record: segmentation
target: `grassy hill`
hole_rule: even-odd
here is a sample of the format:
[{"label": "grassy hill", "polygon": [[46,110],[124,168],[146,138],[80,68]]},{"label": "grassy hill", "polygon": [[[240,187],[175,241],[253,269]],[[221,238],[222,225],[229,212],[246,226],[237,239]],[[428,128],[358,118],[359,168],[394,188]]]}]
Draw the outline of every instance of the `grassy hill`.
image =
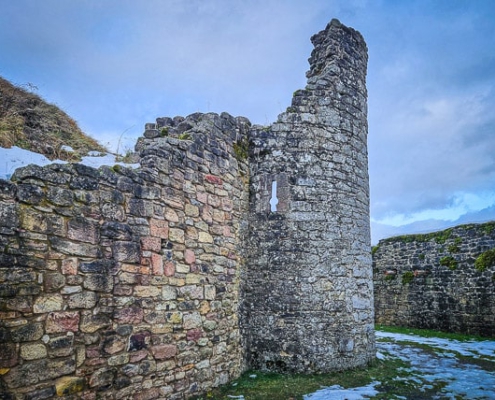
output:
[{"label": "grassy hill", "polygon": [[[0,77],[0,147],[8,148],[16,146],[42,154],[51,159],[60,159],[75,162],[92,150],[106,152],[106,149],[95,140],[81,131],[76,122],[57,106],[48,103],[31,91],[36,87],[27,84],[25,88],[19,87]],[[67,146],[71,147],[74,151],[67,151]]]}]

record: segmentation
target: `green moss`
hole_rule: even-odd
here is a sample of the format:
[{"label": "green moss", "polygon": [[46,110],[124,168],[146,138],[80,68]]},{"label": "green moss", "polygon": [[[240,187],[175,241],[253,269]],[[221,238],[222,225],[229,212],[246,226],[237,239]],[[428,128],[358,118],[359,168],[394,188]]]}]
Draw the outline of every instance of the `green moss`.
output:
[{"label": "green moss", "polygon": [[412,271],[407,271],[403,273],[402,278],[402,283],[403,285],[408,284],[412,282],[414,278],[414,275]]},{"label": "green moss", "polygon": [[116,173],[120,173],[122,169],[122,166],[118,164],[115,165],[110,168]]},{"label": "green moss", "polygon": [[482,231],[489,235],[490,234],[492,234],[495,229],[495,223],[493,220],[492,222],[488,222],[482,225]]},{"label": "green moss", "polygon": [[457,260],[451,256],[445,256],[441,258],[440,257],[439,264],[443,266],[447,266],[449,269],[454,270],[457,268]]},{"label": "green moss", "polygon": [[179,141],[180,140],[191,140],[192,137],[191,136],[189,133],[183,133],[178,136]]},{"label": "green moss", "polygon": [[486,251],[476,258],[475,263],[475,267],[479,272],[483,272],[484,271],[488,268],[495,266],[495,248]]},{"label": "green moss", "polygon": [[385,281],[391,281],[395,279],[396,275],[394,274],[389,274],[391,275],[386,275],[385,277]]},{"label": "green moss", "polygon": [[458,253],[460,250],[459,246],[455,244],[452,244],[448,246],[448,249],[447,247],[449,253]]},{"label": "green moss", "polygon": [[233,146],[234,152],[237,160],[239,161],[243,161],[247,159],[248,158],[249,150],[249,142],[247,138],[244,138],[234,143]]},{"label": "green moss", "polygon": [[377,246],[372,246],[371,253],[373,257],[378,250],[379,248],[379,245],[375,245]]},{"label": "green moss", "polygon": [[167,137],[169,134],[168,127],[163,127],[160,131],[160,136],[163,137]]},{"label": "green moss", "polygon": [[419,254],[418,258],[423,261],[424,261],[426,257],[425,254]]}]

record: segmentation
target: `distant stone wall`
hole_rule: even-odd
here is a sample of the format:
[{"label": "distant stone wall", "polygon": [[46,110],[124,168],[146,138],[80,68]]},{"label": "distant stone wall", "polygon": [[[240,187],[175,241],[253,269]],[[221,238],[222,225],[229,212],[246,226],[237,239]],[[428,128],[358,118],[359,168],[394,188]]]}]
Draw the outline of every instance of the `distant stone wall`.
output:
[{"label": "distant stone wall", "polygon": [[242,300],[242,324],[246,347],[247,362],[252,368],[285,372],[320,372],[345,369],[366,365],[374,358],[373,294],[369,226],[369,198],[367,160],[367,99],[366,86],[367,48],[360,34],[334,20],[321,32],[312,38],[315,48],[310,59],[307,88],[295,92],[292,104],[271,127],[254,129],[251,168],[250,232]]},{"label": "distant stone wall", "polygon": [[488,336],[495,336],[495,249],[495,222],[483,224],[463,225],[443,231],[422,235],[411,235],[381,240],[373,252],[376,322],[379,324],[423,328]]},{"label": "distant stone wall", "polygon": [[14,182],[0,181],[0,245],[3,251],[0,256],[0,399],[42,399],[73,395],[85,399],[151,399],[160,398],[181,399],[227,382],[239,375],[243,368],[238,318],[240,247],[247,207],[247,160],[235,157],[233,145],[243,140],[249,122],[227,115],[195,114],[187,118],[161,119],[157,125],[151,124],[140,141],[141,167],[135,170],[119,167],[94,169],[80,165],[29,166],[14,172]]}]

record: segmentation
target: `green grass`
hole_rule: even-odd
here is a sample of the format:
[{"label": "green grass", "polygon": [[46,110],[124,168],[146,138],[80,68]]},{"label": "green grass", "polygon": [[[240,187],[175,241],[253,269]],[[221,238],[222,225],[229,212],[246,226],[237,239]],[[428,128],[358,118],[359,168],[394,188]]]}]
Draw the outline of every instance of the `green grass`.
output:
[{"label": "green grass", "polygon": [[401,327],[378,325],[375,325],[375,330],[378,331],[393,333],[410,334],[422,337],[428,338],[432,337],[439,338],[462,341],[479,341],[490,340],[489,338],[476,335],[469,335],[457,333],[445,332],[438,331],[436,330]]},{"label": "green grass", "polygon": [[[303,395],[314,392],[326,386],[339,385],[346,388],[365,386],[374,381],[387,382],[390,377],[396,377],[401,370],[408,366],[400,360],[388,360],[384,361],[376,360],[372,365],[366,368],[334,373],[305,375],[300,374],[288,375],[255,371],[249,371],[243,374],[240,378],[229,384],[194,399],[201,400],[213,399],[218,400],[229,399],[229,396],[238,396],[243,395],[245,400],[286,400],[290,399],[297,400],[303,399]],[[402,371],[403,376],[407,375],[407,371]],[[378,399],[387,397],[374,397]]]},{"label": "green grass", "polygon": [[[421,392],[422,397],[418,397],[418,386],[424,386],[417,381],[423,381],[422,375],[416,375],[412,372],[408,363],[396,358],[388,357],[384,360],[375,360],[372,364],[365,368],[333,373],[304,375],[300,374],[288,375],[256,371],[249,371],[245,373],[238,379],[222,387],[213,390],[201,396],[194,397],[195,400],[225,400],[234,398],[242,395],[245,400],[302,400],[304,395],[315,392],[323,387],[339,385],[345,388],[362,387],[376,381],[380,383],[374,387],[379,393],[371,398],[376,399],[396,399],[401,397],[410,399],[431,398],[442,394],[441,390],[447,383],[440,380],[436,381]],[[427,338],[431,337],[453,339],[462,341],[485,340],[487,339],[476,336],[442,332],[431,330],[397,327],[381,326],[376,326],[377,331],[396,333],[411,334]],[[495,368],[495,363],[488,360],[477,360],[470,357],[458,357],[468,364],[475,364],[492,372]],[[429,352],[438,354],[442,352],[430,346],[406,341],[402,344],[405,344],[423,349]]]}]

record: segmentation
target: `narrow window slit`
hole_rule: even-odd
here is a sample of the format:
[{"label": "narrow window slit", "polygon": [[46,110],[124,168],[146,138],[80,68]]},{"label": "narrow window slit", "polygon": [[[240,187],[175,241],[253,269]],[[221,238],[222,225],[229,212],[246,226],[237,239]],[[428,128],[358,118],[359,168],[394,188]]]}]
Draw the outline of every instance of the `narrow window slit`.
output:
[{"label": "narrow window slit", "polygon": [[277,211],[278,200],[277,195],[277,182],[274,180],[272,183],[272,187],[270,203],[272,213]]}]

